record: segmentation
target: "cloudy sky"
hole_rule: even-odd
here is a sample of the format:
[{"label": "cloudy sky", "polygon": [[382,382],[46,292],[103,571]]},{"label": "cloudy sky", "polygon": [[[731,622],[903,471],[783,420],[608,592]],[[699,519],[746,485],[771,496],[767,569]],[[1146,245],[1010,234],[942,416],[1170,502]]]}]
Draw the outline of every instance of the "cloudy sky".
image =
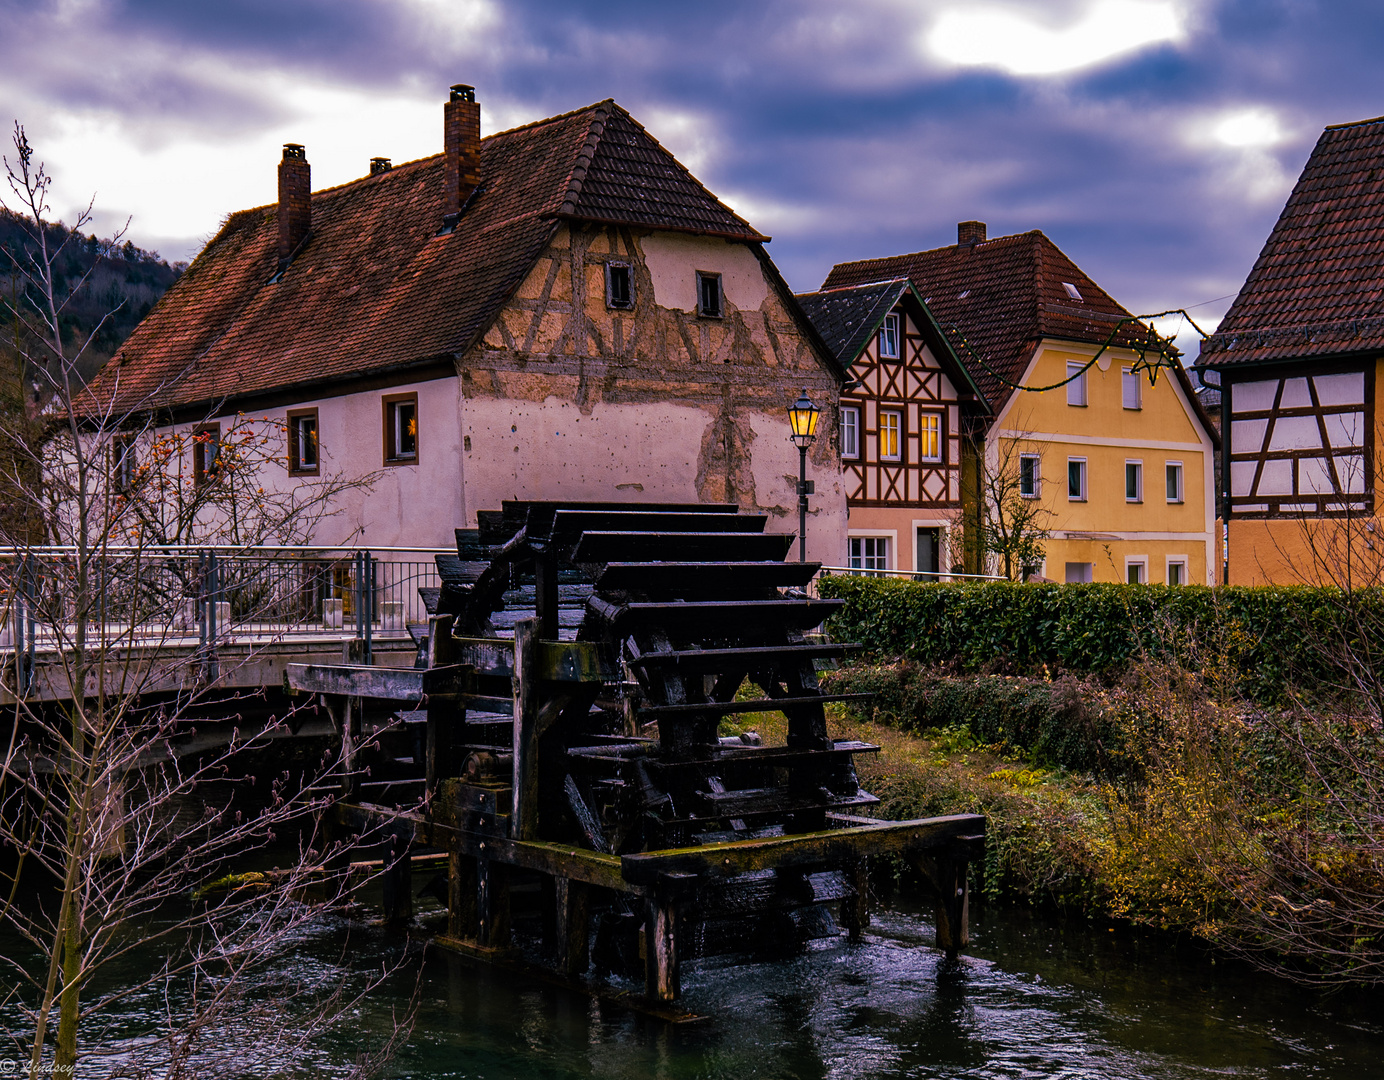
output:
[{"label": "cloudy sky", "polygon": [[54,210],[67,218],[95,192],[103,231],[131,216],[130,236],[172,258],[190,258],[230,210],[273,201],[280,144],[305,142],[318,187],[364,174],[371,155],[406,161],[441,149],[441,104],[454,81],[476,84],[486,133],[613,96],[721,197],[775,238],[769,249],[795,290],[814,289],[835,261],[919,250],[954,242],[957,220],[982,218],[993,236],[1040,228],[1120,301],[1139,314],[1186,306],[1212,326],[1248,271],[1322,126],[1384,114],[1384,7],[1375,0],[783,0],[677,3],[569,0],[0,0],[0,119],[18,118],[56,178]]}]

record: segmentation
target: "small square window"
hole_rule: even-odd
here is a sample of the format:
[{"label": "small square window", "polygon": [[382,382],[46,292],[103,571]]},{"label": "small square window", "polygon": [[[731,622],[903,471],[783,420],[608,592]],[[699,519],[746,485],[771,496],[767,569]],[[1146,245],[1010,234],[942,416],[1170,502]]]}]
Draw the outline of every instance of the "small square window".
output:
[{"label": "small square window", "polygon": [[1024,454],[1019,457],[1019,494],[1025,498],[1038,498],[1040,493],[1040,456],[1033,454]]},{"label": "small square window", "polygon": [[896,359],[900,357],[900,316],[896,313],[890,313],[885,316],[879,335],[879,354],[881,358]]},{"label": "small square window", "polygon": [[849,566],[853,569],[876,570],[889,570],[889,537],[850,537],[849,542]]},{"label": "small square window", "polygon": [[1122,400],[1123,408],[1133,410],[1142,409],[1142,386],[1139,374],[1128,368],[1123,368],[1122,373]]},{"label": "small square window", "polygon": [[1126,502],[1139,503],[1143,501],[1143,480],[1142,463],[1137,461],[1126,461],[1125,466],[1125,474]]},{"label": "small square window", "polygon": [[723,303],[721,275],[716,273],[698,272],[697,276],[698,290],[698,314],[704,317],[717,318],[723,317]]},{"label": "small square window", "polygon": [[220,424],[198,426],[192,433],[193,447],[193,463],[194,485],[199,486],[216,481],[220,465]]},{"label": "small square window", "polygon": [[1147,559],[1128,559],[1126,563],[1126,581],[1130,584],[1147,584]]},{"label": "small square window", "polygon": [[1065,567],[1065,583],[1093,583],[1093,572],[1094,564],[1090,562],[1066,562]]},{"label": "small square window", "polygon": [[1067,403],[1072,406],[1086,406],[1088,402],[1087,397],[1087,364],[1070,362],[1066,366],[1067,380]]},{"label": "small square window", "polygon": [[860,412],[858,406],[841,406],[841,453],[843,458],[859,458]]},{"label": "small square window", "polygon": [[923,411],[919,416],[920,460],[931,462],[939,462],[943,460],[942,445],[942,418],[940,413]]},{"label": "small square window", "polygon": [[899,461],[901,457],[901,413],[896,410],[879,410],[879,458],[884,461]]},{"label": "small square window", "polygon": [[127,494],[133,491],[136,485],[137,471],[136,434],[123,432],[114,434],[111,444],[111,482],[116,491]]},{"label": "small square window", "polygon": [[1062,284],[1065,292],[1070,299],[1079,301],[1083,300],[1082,295],[1075,284],[1068,282],[1063,282]]},{"label": "small square window", "polygon": [[1068,473],[1069,501],[1085,501],[1087,497],[1087,464],[1086,459],[1068,458]]},{"label": "small square window", "polygon": [[1167,562],[1167,571],[1166,578],[1168,586],[1181,586],[1187,584],[1187,568],[1185,559],[1177,559],[1169,558]]},{"label": "small square window", "polygon": [[1165,466],[1166,482],[1166,501],[1170,503],[1180,503],[1184,501],[1183,475],[1183,467],[1181,462],[1167,462]]},{"label": "small square window", "polygon": [[607,305],[611,309],[629,310],[634,308],[634,289],[632,269],[628,263],[611,262],[605,265]]},{"label": "small square window", "polygon": [[385,447],[384,464],[415,464],[418,459],[418,438],[417,393],[388,396],[383,399]]},{"label": "small square window", "polygon": [[290,474],[316,474],[319,468],[318,409],[292,410],[287,415],[288,467]]}]

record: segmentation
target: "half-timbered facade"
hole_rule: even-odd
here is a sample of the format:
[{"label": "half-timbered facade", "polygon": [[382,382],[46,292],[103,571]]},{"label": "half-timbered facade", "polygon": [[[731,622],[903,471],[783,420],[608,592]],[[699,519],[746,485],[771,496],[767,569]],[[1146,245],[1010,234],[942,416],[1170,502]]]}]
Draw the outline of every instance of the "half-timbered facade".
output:
[{"label": "half-timbered facade", "polygon": [[[263,475],[264,490],[282,492],[340,477],[370,482],[345,492],[314,531],[319,544],[450,546],[454,527],[475,527],[478,513],[514,499],[731,503],[768,514],[773,528],[795,531],[798,460],[785,410],[804,387],[819,402],[836,398],[845,374],[807,320],[764,249],[765,237],[718,200],[618,104],[608,101],[481,139],[479,106],[470,87],[456,86],[443,108],[443,153],[392,167],[381,159],[367,175],[339,187],[312,192],[306,150],[289,145],[279,166],[280,204],[236,212],[92,385],[114,414],[155,417],[153,429],[207,432],[199,446],[251,421],[286,444],[282,464]],[[808,555],[834,565],[844,558],[846,514],[832,417],[826,417],[808,463],[818,482],[811,509]]]},{"label": "half-timbered facade", "polygon": [[[1217,434],[1196,401],[1189,379],[1179,364],[1150,384],[1139,363],[1149,331],[1038,231],[989,240],[982,222],[963,222],[955,245],[918,253],[837,265],[818,296],[906,277],[930,325],[937,327],[946,349],[964,367],[988,410],[977,411],[979,448],[963,471],[961,528],[977,539],[1006,511],[996,490],[1041,506],[1034,523],[1047,531],[1044,559],[1010,567],[1012,573],[1072,582],[1109,581],[1180,584],[1211,581],[1215,563],[1212,469]],[[871,386],[892,393],[885,367],[876,359],[852,368],[852,374],[880,369]],[[970,543],[968,571],[998,570],[998,559],[982,560],[978,544]],[[945,350],[928,340],[930,356],[940,359]],[[865,469],[865,499],[875,497]],[[850,512],[853,529],[860,513],[852,501]]]},{"label": "half-timbered facade", "polygon": [[1345,576],[1377,563],[1372,517],[1380,500],[1376,461],[1380,446],[1375,407],[1384,356],[1384,320],[1377,315],[1382,273],[1377,252],[1384,241],[1384,182],[1377,165],[1384,152],[1384,118],[1329,127],[1323,132],[1256,263],[1216,333],[1204,342],[1197,362],[1209,382],[1219,379],[1224,431],[1220,503],[1228,528],[1228,580],[1233,583],[1343,583]]},{"label": "half-timbered facade", "polygon": [[853,379],[839,401],[841,457],[849,510],[848,560],[855,567],[905,570],[934,575],[951,570],[950,535],[962,505],[963,426],[973,413],[985,410],[984,401],[965,367],[959,362],[922,299],[905,277],[798,296],[799,302]]}]

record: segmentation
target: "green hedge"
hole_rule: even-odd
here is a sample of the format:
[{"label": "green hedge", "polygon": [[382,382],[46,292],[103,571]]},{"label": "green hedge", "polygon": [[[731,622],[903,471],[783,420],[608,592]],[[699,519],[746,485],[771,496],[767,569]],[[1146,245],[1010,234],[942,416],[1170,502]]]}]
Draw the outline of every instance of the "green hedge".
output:
[{"label": "green hedge", "polygon": [[1101,673],[1137,656],[1179,659],[1206,673],[1221,663],[1250,697],[1266,704],[1282,700],[1290,687],[1327,692],[1343,683],[1341,657],[1368,658],[1384,637],[1384,599],[1379,590],[1360,590],[1348,595],[1334,589],[1305,587],[1177,587],[1110,584],[918,583],[849,576],[825,576],[818,582],[821,596],[845,599],[845,607],[827,626],[835,640],[860,642],[876,657],[906,657],[967,672],[1005,670],[1028,672],[1049,668]]}]

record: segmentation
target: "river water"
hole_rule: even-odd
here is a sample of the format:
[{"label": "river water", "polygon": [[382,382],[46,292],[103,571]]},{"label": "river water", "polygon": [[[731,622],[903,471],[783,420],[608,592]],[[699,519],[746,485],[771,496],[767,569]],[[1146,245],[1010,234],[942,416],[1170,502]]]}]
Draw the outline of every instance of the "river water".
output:
[{"label": "river water", "polygon": [[[411,956],[358,1009],[347,1028],[306,1054],[264,1069],[246,1062],[246,1076],[329,1076],[339,1074],[362,1046],[380,1041],[417,989],[419,1005],[415,1027],[388,1067],[386,1076],[450,1080],[823,1080],[839,1078],[1113,1078],[1120,1080],[1384,1077],[1384,1001],[1375,995],[1310,993],[1162,936],[1003,906],[973,913],[971,950],[957,962],[947,962],[932,946],[931,919],[911,900],[894,898],[877,911],[865,943],[829,940],[787,959],[760,962],[700,961],[684,966],[684,1006],[706,1017],[699,1024],[671,1026],[574,993],[462,964],[434,950],[421,961]],[[345,951],[358,978],[400,958],[403,936],[372,927],[330,921],[303,941],[303,952],[277,974],[286,981],[334,973]],[[152,991],[121,1004],[91,1033],[108,1046],[148,1030],[164,1011],[162,992]],[[0,1004],[0,1024],[18,1018]]]},{"label": "river water", "polygon": [[[698,1025],[671,1027],[568,993],[436,958],[425,964],[417,1026],[391,1067],[393,1076],[480,1080],[596,1078],[615,1080],[825,1080],[829,1078],[1120,1078],[1156,1080],[1259,1077],[1384,1078],[1384,1015],[1379,997],[1347,993],[1326,996],[1304,991],[1167,938],[1005,907],[974,914],[970,954],[951,964],[932,948],[931,919],[914,904],[897,900],[876,915],[867,942],[821,942],[796,958],[762,963],[698,962],[684,968],[684,1005],[708,1018]],[[397,997],[376,994],[358,1030],[384,1030]]]}]

